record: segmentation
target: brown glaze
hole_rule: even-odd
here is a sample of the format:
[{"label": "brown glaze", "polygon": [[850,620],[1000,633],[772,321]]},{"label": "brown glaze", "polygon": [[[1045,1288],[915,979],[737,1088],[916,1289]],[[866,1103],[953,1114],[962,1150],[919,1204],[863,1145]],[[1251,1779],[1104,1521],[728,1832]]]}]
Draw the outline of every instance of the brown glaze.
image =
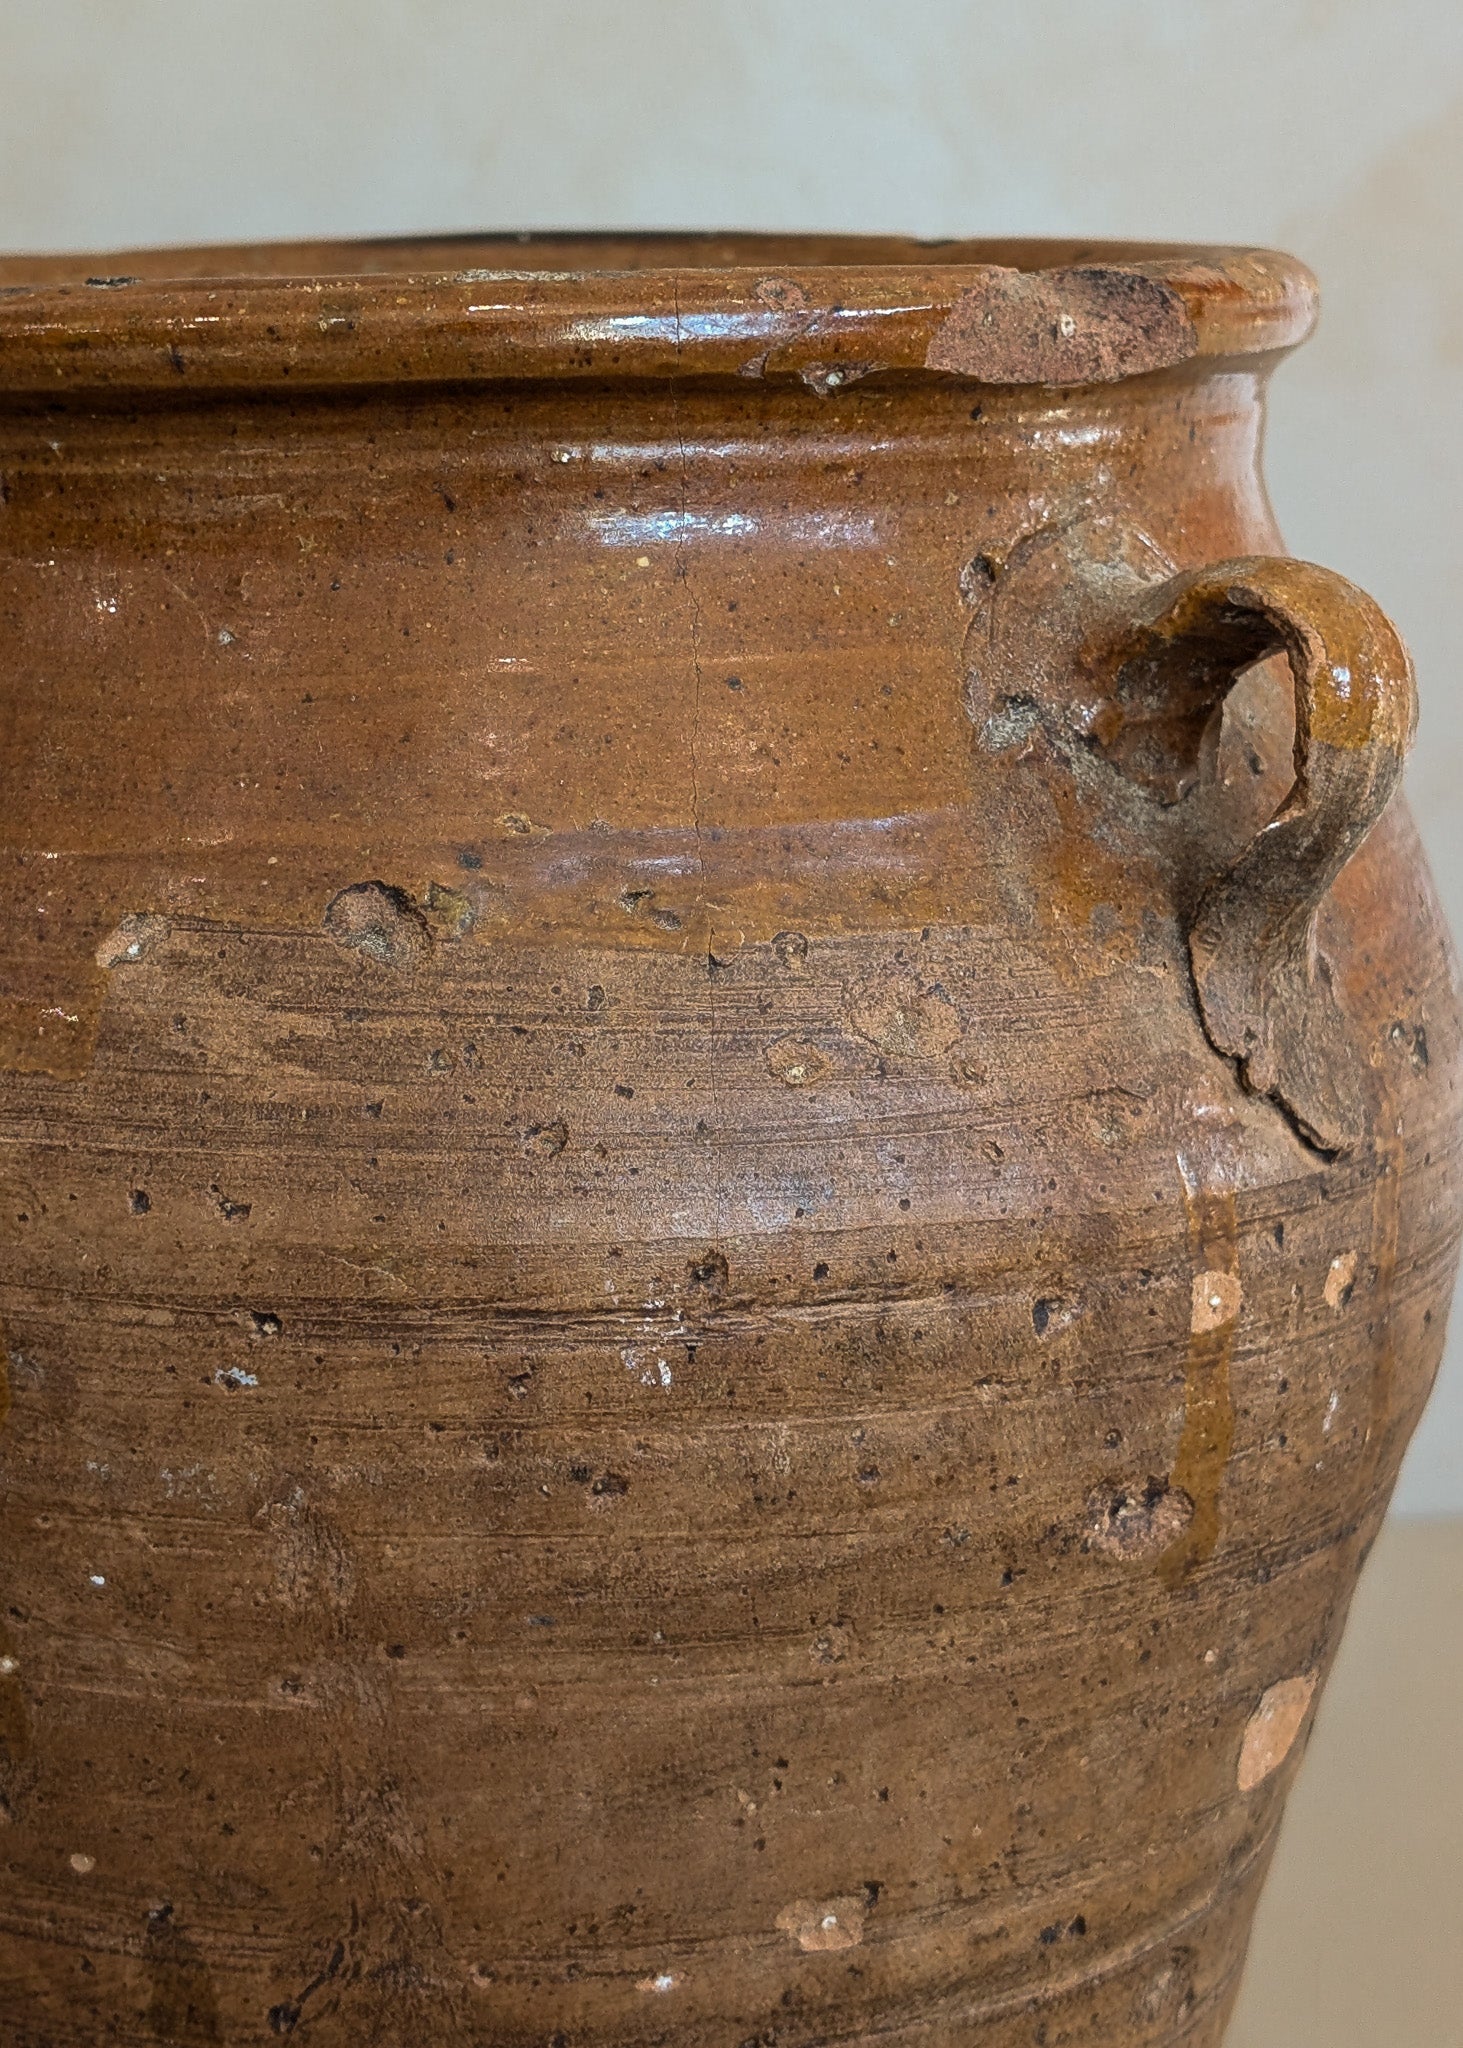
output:
[{"label": "brown glaze", "polygon": [[0,610],[6,637],[0,1028],[0,1294],[9,1354],[0,1604],[0,1995],[10,2048],[307,2040],[318,2048],[478,2048],[1219,2042],[1280,1809],[1355,1581],[1437,1363],[1456,1252],[1458,1024],[1450,951],[1395,781],[1414,715],[1406,655],[1360,592],[1281,553],[1256,466],[1264,378],[1314,315],[1309,277],[1260,252],[674,237],[232,251],[0,266]]}]

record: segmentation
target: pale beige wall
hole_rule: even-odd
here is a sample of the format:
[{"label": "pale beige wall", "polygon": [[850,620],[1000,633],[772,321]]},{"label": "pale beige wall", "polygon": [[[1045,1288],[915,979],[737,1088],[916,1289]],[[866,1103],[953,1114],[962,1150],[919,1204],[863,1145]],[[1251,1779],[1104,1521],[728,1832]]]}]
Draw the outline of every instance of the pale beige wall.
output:
[{"label": "pale beige wall", "polygon": [[[734,225],[1136,235],[1277,243],[1299,251],[1321,271],[1328,308],[1321,334],[1278,382],[1270,443],[1272,490],[1292,546],[1366,583],[1404,624],[1421,664],[1424,720],[1411,787],[1457,928],[1463,928],[1463,707],[1454,673],[1453,596],[1463,582],[1463,8],[1454,0],[579,0],[0,0],[0,245],[15,249],[496,225]],[[1403,1483],[1407,1507],[1463,1510],[1463,1328]]]}]

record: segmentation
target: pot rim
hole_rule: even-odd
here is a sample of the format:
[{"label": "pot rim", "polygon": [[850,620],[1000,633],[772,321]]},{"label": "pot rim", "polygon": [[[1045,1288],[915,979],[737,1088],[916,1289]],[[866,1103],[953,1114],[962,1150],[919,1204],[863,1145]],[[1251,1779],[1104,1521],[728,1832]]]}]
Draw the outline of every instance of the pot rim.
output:
[{"label": "pot rim", "polygon": [[1116,382],[1189,363],[1274,356],[1303,340],[1316,323],[1318,288],[1306,265],[1278,251],[1238,247],[1021,238],[929,241],[875,236],[601,232],[285,243],[0,259],[0,395],[20,396],[83,390],[290,390],[319,387],[574,378],[799,377],[823,395],[875,373],[916,373],[982,384],[1067,388]]}]

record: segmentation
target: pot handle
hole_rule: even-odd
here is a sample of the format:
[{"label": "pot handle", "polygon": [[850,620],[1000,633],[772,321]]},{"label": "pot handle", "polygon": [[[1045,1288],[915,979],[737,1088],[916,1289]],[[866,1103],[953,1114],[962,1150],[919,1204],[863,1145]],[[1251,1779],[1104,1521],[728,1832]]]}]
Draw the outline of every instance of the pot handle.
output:
[{"label": "pot handle", "polygon": [[1281,809],[1201,897],[1187,937],[1194,984],[1205,1032],[1218,1052],[1237,1061],[1246,1086],[1277,1101],[1311,1144],[1331,1155],[1349,1149],[1364,1132],[1364,1109],[1355,1059],[1316,934],[1318,908],[1330,885],[1376,824],[1396,785],[1416,726],[1417,700],[1411,661],[1397,631],[1374,601],[1336,573],[1308,562],[1253,555],[1181,573],[1151,589],[1108,651],[1120,695],[1169,690],[1218,705],[1242,669],[1268,654],[1285,653],[1295,684],[1295,784]]}]

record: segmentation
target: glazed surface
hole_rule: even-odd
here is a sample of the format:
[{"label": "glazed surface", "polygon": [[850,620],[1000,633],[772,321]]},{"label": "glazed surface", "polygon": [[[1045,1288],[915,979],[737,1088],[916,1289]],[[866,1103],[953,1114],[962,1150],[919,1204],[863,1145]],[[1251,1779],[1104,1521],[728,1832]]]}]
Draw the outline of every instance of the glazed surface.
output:
[{"label": "glazed surface", "polygon": [[527,236],[127,252],[103,258],[0,258],[0,344],[10,393],[229,389],[250,392],[494,380],[806,376],[816,388],[878,372],[931,370],[1006,385],[1102,383],[1192,359],[1261,357],[1302,341],[1316,320],[1316,280],[1296,259],[1268,250],[1026,240],[920,242],[894,237],[757,235]]},{"label": "glazed surface", "polygon": [[1015,572],[1042,536],[1138,582],[1279,545],[1255,467],[1264,363],[1224,358],[1061,392],[926,371],[517,381],[269,394],[18,394],[0,415],[0,610],[6,634],[0,1239],[11,1409],[4,1433],[0,1990],[18,2048],[159,2043],[481,2044],[1218,2043],[1280,1807],[1356,1578],[1438,1360],[1456,1250],[1457,1027],[1451,956],[1406,812],[1396,803],[1326,899],[1318,929],[1362,1078],[1364,1139],[1329,1157],[1212,1048],[1197,1012],[1186,941],[1196,902],[1286,798],[1294,738],[1283,666],[1254,669],[1199,752],[1172,738],[1180,795],[1094,750],[1079,646],[1063,643],[1017,688],[1012,655],[1058,617]]}]

